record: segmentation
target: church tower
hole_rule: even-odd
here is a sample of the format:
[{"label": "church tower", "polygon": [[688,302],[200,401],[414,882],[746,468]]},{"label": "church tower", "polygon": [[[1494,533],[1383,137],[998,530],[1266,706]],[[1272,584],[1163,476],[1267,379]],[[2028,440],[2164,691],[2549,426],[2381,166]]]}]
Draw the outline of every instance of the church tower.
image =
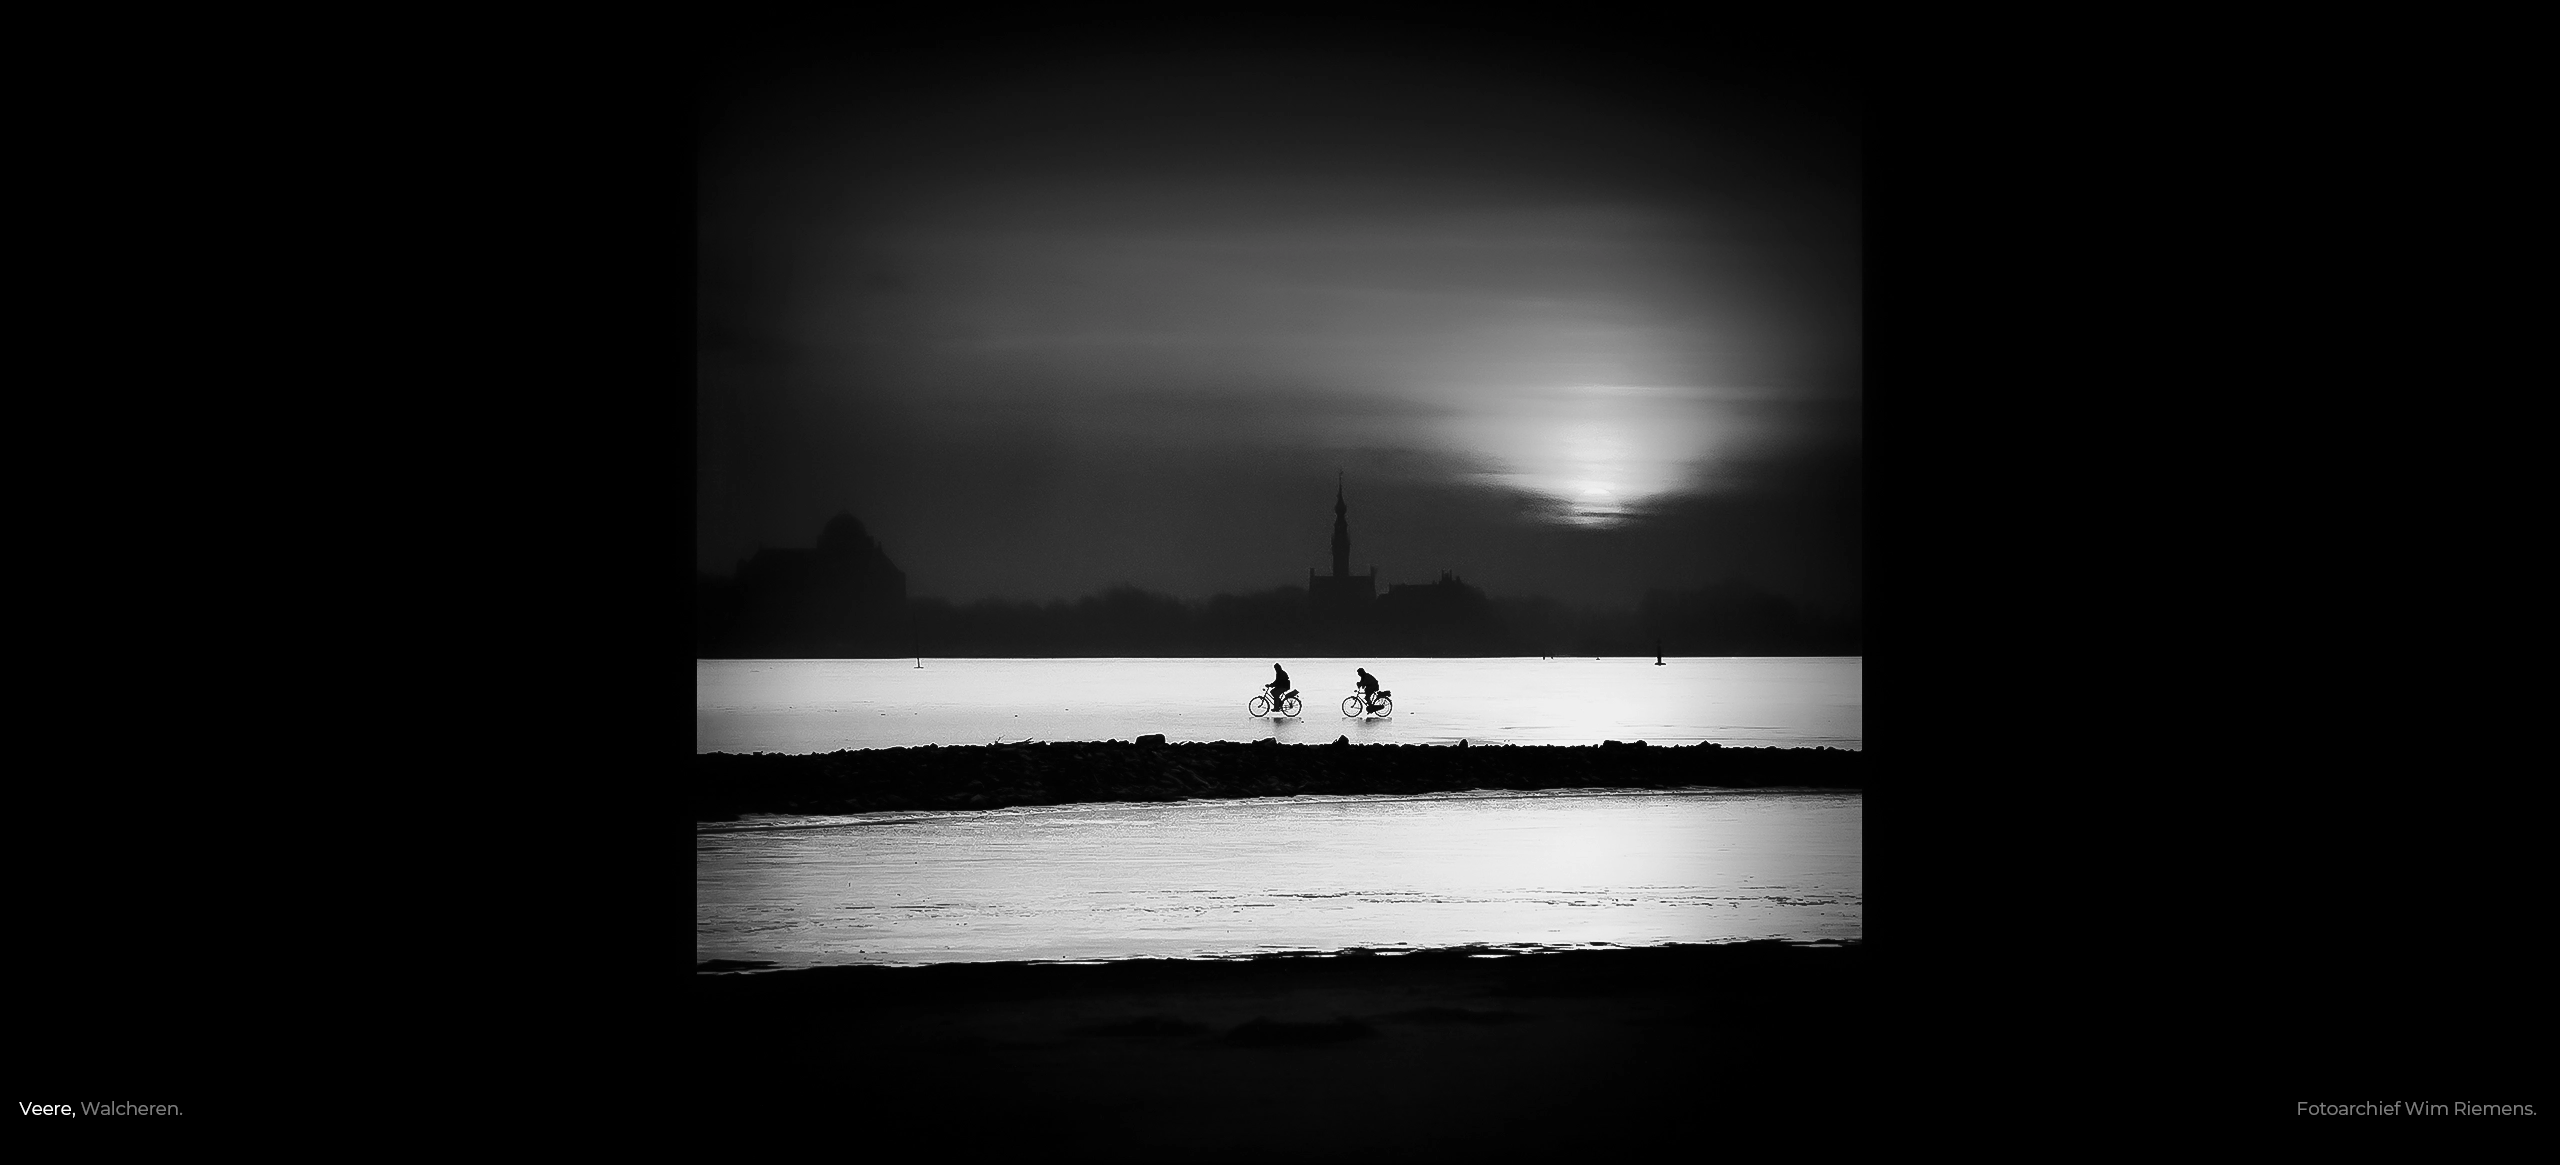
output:
[{"label": "church tower", "polygon": [[1347,505],[1343,498],[1341,482],[1338,476],[1337,501],[1334,510],[1336,515],[1331,538],[1332,575],[1336,578],[1347,578],[1350,574],[1350,545],[1347,524]]},{"label": "church tower", "polygon": [[1311,606],[1321,613],[1346,616],[1365,607],[1376,595],[1375,566],[1367,575],[1352,575],[1350,564],[1350,540],[1347,522],[1347,507],[1341,482],[1338,477],[1335,518],[1331,539],[1331,575],[1320,577],[1312,567],[1309,572],[1308,593]]}]

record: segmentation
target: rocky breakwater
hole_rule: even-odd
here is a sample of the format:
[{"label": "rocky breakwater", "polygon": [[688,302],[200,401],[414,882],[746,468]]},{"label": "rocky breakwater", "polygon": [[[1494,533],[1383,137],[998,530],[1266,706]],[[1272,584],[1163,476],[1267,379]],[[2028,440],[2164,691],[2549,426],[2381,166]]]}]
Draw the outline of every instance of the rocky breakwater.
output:
[{"label": "rocky breakwater", "polygon": [[1793,787],[1864,789],[1865,761],[1861,751],[1820,748],[1726,748],[1713,743],[1666,747],[1610,741],[1596,746],[1457,746],[1245,743],[1167,743],[1158,735],[1135,740],[849,750],[825,754],[696,754],[691,793],[696,821],[728,821],[749,813],[840,814],[893,810],[959,810],[1091,802],[1579,788]]}]

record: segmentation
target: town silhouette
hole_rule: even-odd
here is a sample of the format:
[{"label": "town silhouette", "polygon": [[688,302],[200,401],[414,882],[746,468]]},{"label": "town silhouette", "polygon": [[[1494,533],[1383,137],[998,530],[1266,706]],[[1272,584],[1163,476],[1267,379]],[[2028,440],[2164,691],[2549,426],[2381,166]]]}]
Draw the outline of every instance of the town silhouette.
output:
[{"label": "town silhouette", "polygon": [[906,575],[852,514],[840,513],[826,524],[812,548],[764,548],[741,563],[733,578],[697,575],[697,658],[1032,657],[1323,655],[1460,656],[1578,655],[1862,655],[1860,622],[1809,619],[1795,603],[1735,577],[1696,589],[1652,589],[1635,608],[1573,608],[1550,597],[1495,597],[1448,571],[1429,581],[1378,586],[1377,568],[1353,572],[1347,501],[1338,485],[1328,573],[1310,569],[1306,583],[1194,601],[1123,585],[1072,601],[1029,602],[986,599],[962,604],[907,595]]}]

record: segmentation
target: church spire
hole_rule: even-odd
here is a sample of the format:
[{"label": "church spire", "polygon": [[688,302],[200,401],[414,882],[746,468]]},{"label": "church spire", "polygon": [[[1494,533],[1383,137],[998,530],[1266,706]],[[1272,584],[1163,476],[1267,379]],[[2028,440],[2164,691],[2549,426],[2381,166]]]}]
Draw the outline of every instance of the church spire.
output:
[{"label": "church spire", "polygon": [[1350,555],[1347,522],[1347,505],[1343,498],[1341,477],[1338,473],[1336,515],[1331,541],[1333,576],[1337,578],[1350,577]]}]

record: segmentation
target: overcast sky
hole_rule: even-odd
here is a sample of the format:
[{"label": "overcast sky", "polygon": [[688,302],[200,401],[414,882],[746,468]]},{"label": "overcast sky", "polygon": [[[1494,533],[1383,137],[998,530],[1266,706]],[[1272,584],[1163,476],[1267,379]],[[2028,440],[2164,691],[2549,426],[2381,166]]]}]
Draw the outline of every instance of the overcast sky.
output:
[{"label": "overcast sky", "polygon": [[997,42],[958,31],[907,40],[800,29],[721,44],[708,54],[699,117],[698,567],[722,575],[760,546],[808,546],[833,512],[854,512],[926,597],[1070,599],[1122,582],[1192,598],[1298,583],[1326,562],[1337,473],[1347,485],[1355,568],[1401,583],[1455,571],[1492,593],[1610,604],[1737,574],[1834,613],[1858,602],[1861,379],[1859,101],[1847,66],[1799,44],[1783,62],[1750,45],[1391,33],[1312,35],[1054,30]]}]

